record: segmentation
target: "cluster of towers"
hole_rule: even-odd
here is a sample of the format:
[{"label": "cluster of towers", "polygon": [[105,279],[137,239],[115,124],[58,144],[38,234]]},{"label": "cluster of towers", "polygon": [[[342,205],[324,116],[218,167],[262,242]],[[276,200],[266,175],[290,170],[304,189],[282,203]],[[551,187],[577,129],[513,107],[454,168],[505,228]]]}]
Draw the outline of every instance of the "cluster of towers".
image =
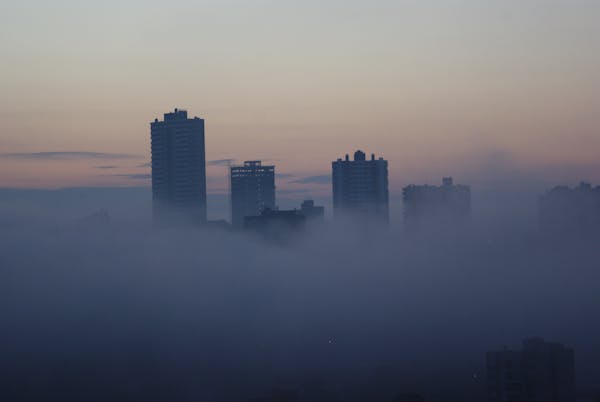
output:
[{"label": "cluster of towers", "polygon": [[[153,215],[156,222],[171,222],[179,220],[187,222],[207,222],[204,120],[198,117],[188,118],[187,111],[176,109],[172,112],[166,113],[163,121],[155,120],[151,125]],[[352,161],[349,155],[332,162],[333,213],[335,218],[344,216],[363,217],[386,223],[389,217],[388,162],[382,158],[376,158],[373,153],[369,159],[361,150],[355,152]],[[264,165],[261,161],[253,160],[230,168],[231,225],[237,228],[260,225],[266,220],[282,219],[291,222],[305,218],[324,218],[324,207],[314,206],[314,201],[306,200],[298,211],[279,211],[276,202],[275,177],[275,165]],[[451,215],[468,215],[470,207],[470,189],[466,186],[453,186],[451,179],[444,179],[444,186],[410,186],[404,189],[404,197],[408,219],[415,222],[435,211],[436,214]]]},{"label": "cluster of towers", "polygon": [[[156,223],[171,223],[176,221],[202,223],[207,221],[205,140],[204,120],[198,117],[188,118],[186,110],[176,110],[165,114],[163,122],[156,119],[151,125],[153,215]],[[366,217],[371,221],[388,223],[389,216],[388,161],[372,154],[369,159],[361,150],[354,152],[353,160],[349,155],[332,162],[331,176],[333,195],[333,218],[348,216],[355,218]],[[295,225],[305,219],[323,219],[324,208],[316,206],[310,199],[304,202],[300,210],[280,211],[276,203],[275,166],[262,164],[259,160],[245,161],[241,166],[230,166],[231,225],[237,229],[248,226],[259,227],[269,222],[285,222]],[[404,223],[409,230],[430,226],[437,228],[453,228],[469,221],[471,210],[471,190],[469,186],[454,184],[452,178],[446,177],[440,186],[426,185],[409,185],[403,189]],[[539,204],[540,228],[553,231],[600,231],[600,188],[583,183],[577,188],[557,187],[540,197]]]}]

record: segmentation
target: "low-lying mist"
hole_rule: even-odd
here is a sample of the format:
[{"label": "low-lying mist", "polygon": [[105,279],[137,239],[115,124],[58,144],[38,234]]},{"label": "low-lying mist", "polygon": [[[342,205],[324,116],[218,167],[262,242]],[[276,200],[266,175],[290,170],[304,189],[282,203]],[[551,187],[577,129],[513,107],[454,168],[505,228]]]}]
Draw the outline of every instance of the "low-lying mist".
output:
[{"label": "low-lying mist", "polygon": [[282,246],[245,233],[187,228],[155,229],[145,220],[130,222],[114,219],[108,224],[81,224],[51,219],[3,220],[0,226],[0,376],[4,401],[58,400],[65,401],[141,400],[146,401],[239,401],[268,396],[276,389],[296,391],[300,401],[390,401],[400,392],[418,392],[432,401],[474,400],[484,392],[485,351],[518,346],[522,338],[537,335],[575,348],[578,386],[598,386],[600,296],[598,292],[600,249],[594,240],[549,238],[538,233],[534,226],[523,225],[521,214],[503,211],[500,219],[489,219],[460,230],[428,231],[426,235],[407,235],[398,224],[382,229],[351,224],[312,226]]}]

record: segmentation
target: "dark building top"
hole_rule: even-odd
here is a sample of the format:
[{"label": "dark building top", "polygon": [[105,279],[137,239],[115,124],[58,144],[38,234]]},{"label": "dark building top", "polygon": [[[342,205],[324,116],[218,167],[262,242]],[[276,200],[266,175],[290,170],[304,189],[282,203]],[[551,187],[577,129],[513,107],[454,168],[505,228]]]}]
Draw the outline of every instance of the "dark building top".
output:
[{"label": "dark building top", "polygon": [[175,110],[174,108],[174,112],[165,113],[164,116],[164,120],[166,121],[179,120],[187,120],[187,111],[185,110],[181,110],[176,108]]},{"label": "dark building top", "polygon": [[324,221],[324,206],[315,206],[314,200],[304,200],[301,205],[300,213],[310,220],[317,221]]},{"label": "dark building top", "polygon": [[305,228],[306,217],[297,210],[274,210],[266,208],[257,216],[248,216],[244,218],[244,229],[248,231],[253,231],[272,239],[279,241],[285,241],[292,235],[301,231]]}]

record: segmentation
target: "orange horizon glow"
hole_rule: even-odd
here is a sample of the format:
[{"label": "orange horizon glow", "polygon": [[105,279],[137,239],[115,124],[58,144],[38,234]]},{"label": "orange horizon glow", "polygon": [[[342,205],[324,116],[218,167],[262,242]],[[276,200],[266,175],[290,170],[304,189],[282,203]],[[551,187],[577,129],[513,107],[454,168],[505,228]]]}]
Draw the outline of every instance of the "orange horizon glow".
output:
[{"label": "orange horizon glow", "polygon": [[[178,106],[206,120],[206,160],[233,159],[239,161],[261,159],[276,164],[278,189],[305,189],[318,194],[331,193],[327,184],[296,183],[304,177],[329,175],[332,161],[359,148],[389,160],[391,191],[411,182],[437,183],[442,176],[453,175],[460,182],[485,182],[499,177],[575,184],[578,180],[600,181],[600,76],[600,3],[588,1],[454,1],[429,3],[409,1],[252,2],[183,1],[168,10],[160,2],[132,0],[93,5],[64,0],[49,5],[39,0],[2,5],[0,15],[0,49],[4,52],[0,84],[0,187],[53,188],[80,186],[149,186],[149,168],[140,166],[149,161],[149,122]],[[132,158],[40,158],[12,157],[7,154],[67,151],[128,155]],[[208,166],[208,192],[227,192],[226,166]]]}]

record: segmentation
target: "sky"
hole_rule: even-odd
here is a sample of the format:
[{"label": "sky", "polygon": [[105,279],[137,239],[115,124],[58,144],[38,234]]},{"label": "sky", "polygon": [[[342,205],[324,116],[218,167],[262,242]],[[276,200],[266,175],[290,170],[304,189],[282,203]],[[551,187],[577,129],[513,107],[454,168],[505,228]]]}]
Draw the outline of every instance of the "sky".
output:
[{"label": "sky", "polygon": [[391,192],[409,183],[438,183],[442,176],[453,175],[457,181],[474,185],[499,182],[508,177],[561,185],[600,180],[600,75],[600,1],[557,0],[319,1],[154,1],[150,0],[40,1],[0,2],[0,187],[39,188],[149,185],[149,123],[177,106],[205,119],[209,193],[226,192],[226,158],[237,161],[261,159],[276,164],[278,190],[329,195],[330,162],[358,149],[389,160]]}]

